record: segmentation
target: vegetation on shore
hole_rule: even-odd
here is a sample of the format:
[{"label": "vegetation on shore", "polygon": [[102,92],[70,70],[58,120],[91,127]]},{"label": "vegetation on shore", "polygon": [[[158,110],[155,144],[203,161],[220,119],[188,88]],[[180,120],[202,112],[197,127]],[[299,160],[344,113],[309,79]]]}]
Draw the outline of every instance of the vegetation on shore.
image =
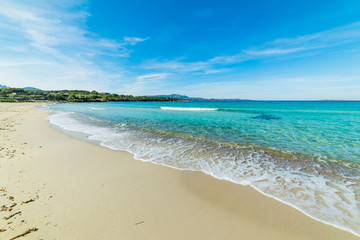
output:
[{"label": "vegetation on shore", "polygon": [[2,88],[0,91],[0,102],[23,102],[46,101],[69,102],[125,102],[144,101],[179,101],[173,98],[167,97],[154,97],[142,96],[122,95],[106,93],[100,93],[95,91],[75,90],[58,90],[52,91],[32,90],[28,90],[21,88]]}]

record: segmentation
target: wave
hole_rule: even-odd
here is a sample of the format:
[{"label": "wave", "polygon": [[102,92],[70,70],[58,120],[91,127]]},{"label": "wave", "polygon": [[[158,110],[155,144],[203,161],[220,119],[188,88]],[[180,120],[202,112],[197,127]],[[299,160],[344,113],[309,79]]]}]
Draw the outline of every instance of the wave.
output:
[{"label": "wave", "polygon": [[159,107],[163,110],[167,110],[182,111],[215,111],[219,109],[217,108],[190,108],[174,107]]},{"label": "wave", "polygon": [[105,110],[105,108],[89,107],[87,108],[90,110]]}]

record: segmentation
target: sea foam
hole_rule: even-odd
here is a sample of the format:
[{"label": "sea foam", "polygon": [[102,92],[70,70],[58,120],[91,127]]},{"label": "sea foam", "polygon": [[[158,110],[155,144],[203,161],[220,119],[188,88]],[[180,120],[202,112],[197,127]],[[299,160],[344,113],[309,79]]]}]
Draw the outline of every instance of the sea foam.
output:
[{"label": "sea foam", "polygon": [[216,108],[192,108],[188,107],[184,108],[180,107],[159,107],[163,110],[167,110],[180,111],[215,111],[219,109]]}]

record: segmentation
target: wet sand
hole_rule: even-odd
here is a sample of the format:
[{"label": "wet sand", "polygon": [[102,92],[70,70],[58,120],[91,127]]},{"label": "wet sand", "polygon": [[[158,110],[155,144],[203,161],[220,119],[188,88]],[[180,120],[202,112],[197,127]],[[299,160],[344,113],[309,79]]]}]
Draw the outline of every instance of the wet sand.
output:
[{"label": "wet sand", "polygon": [[47,113],[36,108],[34,104],[14,104],[0,103],[0,230],[0,239],[10,239],[25,234],[25,239],[252,239],[360,239],[352,234],[312,219],[299,211],[274,199],[265,196],[252,188],[213,178],[202,173],[177,170],[162,166],[135,160],[130,153],[115,151],[73,138],[52,129],[46,119]]}]

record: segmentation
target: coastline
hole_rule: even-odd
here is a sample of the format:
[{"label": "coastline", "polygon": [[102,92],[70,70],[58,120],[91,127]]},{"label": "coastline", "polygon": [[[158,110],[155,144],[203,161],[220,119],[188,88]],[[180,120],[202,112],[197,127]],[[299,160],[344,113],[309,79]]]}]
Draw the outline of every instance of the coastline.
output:
[{"label": "coastline", "polygon": [[[36,108],[36,104],[12,104],[0,103],[1,147],[0,187],[3,191],[0,198],[6,206],[16,203],[12,211],[1,211],[1,228],[7,230],[0,233],[0,238],[8,239],[35,227],[37,231],[30,232],[28,236],[37,239],[175,239],[345,239],[360,239],[350,233],[312,219],[301,212],[279,201],[264,195],[252,188],[217,179],[199,172],[182,171],[162,166],[135,160],[132,155],[126,152],[115,151],[73,138],[52,129],[46,119],[47,113]],[[5,221],[3,218],[20,211],[20,213]],[[24,204],[20,204],[29,200],[34,200]],[[15,197],[10,201],[9,196]]]}]

